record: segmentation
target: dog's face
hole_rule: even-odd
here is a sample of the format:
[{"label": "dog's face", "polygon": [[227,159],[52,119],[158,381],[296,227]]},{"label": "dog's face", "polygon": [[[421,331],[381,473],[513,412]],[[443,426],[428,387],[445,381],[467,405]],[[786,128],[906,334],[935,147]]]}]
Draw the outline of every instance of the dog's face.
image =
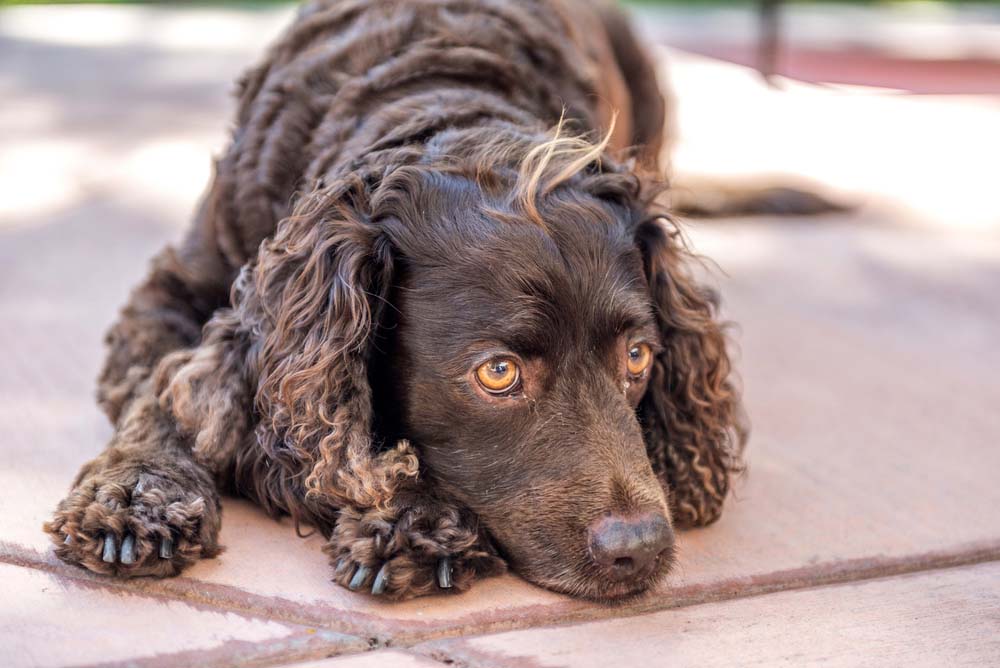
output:
[{"label": "dog's face", "polygon": [[[437,560],[442,543],[472,540],[486,555],[485,528],[518,573],[551,589],[605,601],[646,591],[669,569],[673,553],[673,526],[699,526],[718,519],[746,431],[713,295],[688,272],[690,258],[678,231],[653,204],[657,186],[610,162],[598,164],[602,146],[557,138],[542,142],[513,130],[494,139],[492,125],[478,132],[456,130],[398,164],[390,147],[388,168],[371,155],[372,165],[335,181],[302,202],[262,247],[254,272],[243,274],[234,289],[241,324],[254,342],[249,370],[256,376],[257,441],[262,457],[249,463],[268,474],[255,482],[260,499],[292,500],[284,509],[333,532],[337,546],[363,544],[395,516],[422,532],[431,521],[440,537],[411,546]],[[368,528],[342,521],[352,514],[374,514]]]},{"label": "dog's face", "polygon": [[647,391],[655,357],[662,347],[642,258],[630,224],[618,210],[590,196],[570,197],[545,212],[545,227],[496,215],[467,184],[443,178],[413,196],[413,209],[433,218],[432,225],[398,221],[388,224],[400,253],[396,283],[371,369],[376,421],[384,431],[412,440],[437,488],[475,510],[515,569],[527,578],[554,590],[604,600],[641,592],[657,581],[671,565],[674,539],[663,487],[651,467],[636,410]]}]

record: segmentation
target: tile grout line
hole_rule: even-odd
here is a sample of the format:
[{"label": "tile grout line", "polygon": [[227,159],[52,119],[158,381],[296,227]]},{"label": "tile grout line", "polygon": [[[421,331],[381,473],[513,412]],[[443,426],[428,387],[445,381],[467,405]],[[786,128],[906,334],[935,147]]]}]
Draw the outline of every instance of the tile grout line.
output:
[{"label": "tile grout line", "polygon": [[182,603],[198,611],[227,615],[282,625],[291,631],[287,637],[258,640],[229,640],[214,648],[174,651],[116,661],[87,664],[79,668],[122,668],[129,667],[160,668],[185,668],[192,665],[207,666],[214,668],[261,668],[365,653],[378,647],[377,639],[330,628],[313,620],[274,616],[252,606],[220,605],[213,601],[178,595],[162,588],[135,586],[136,581],[114,580],[57,562],[39,558],[37,552],[21,549],[22,555],[15,554],[10,545],[0,540],[0,564],[46,572],[60,580],[70,580],[75,588],[141,597],[161,603]]},{"label": "tile grout line", "polygon": [[771,588],[764,588],[732,596],[707,597],[700,601],[682,602],[676,605],[651,606],[649,610],[631,609],[623,615],[574,619],[567,618],[534,625],[527,624],[509,629],[446,635],[405,644],[394,645],[393,648],[454,668],[506,668],[510,663],[497,663],[494,656],[473,651],[465,641],[524,630],[570,628],[584,624],[622,619],[671,610],[682,610],[692,607],[730,602],[788,592],[804,592],[816,589],[855,584],[864,584],[880,580],[1000,562],[1000,553],[976,550],[968,554],[955,554],[952,558],[913,567],[902,564],[897,568],[868,573],[858,571],[855,577],[832,577]]},{"label": "tile grout line", "polygon": [[38,570],[77,582],[82,586],[179,601],[203,608],[239,614],[308,627],[317,627],[360,638],[372,645],[383,641],[374,635],[371,626],[351,625],[332,627],[329,623],[331,614],[343,614],[342,610],[319,604],[300,604],[278,597],[255,594],[236,587],[203,582],[182,576],[162,579],[152,578],[121,579],[104,576],[58,561],[50,554],[43,555],[32,549],[0,541],[0,563]]},{"label": "tile grout line", "polygon": [[1000,540],[965,545],[953,552],[941,551],[908,557],[888,558],[863,558],[774,572],[758,576],[736,577],[709,585],[692,585],[659,592],[659,597],[642,599],[630,605],[597,607],[587,603],[570,604],[561,608],[554,606],[553,614],[537,616],[525,615],[519,620],[502,619],[492,623],[438,629],[422,636],[418,632],[410,633],[404,628],[392,637],[384,647],[410,648],[417,644],[450,638],[477,636],[538,627],[562,626],[610,619],[627,618],[656,612],[767,595],[787,591],[797,591],[834,585],[865,582],[878,579],[1000,561]]},{"label": "tile grout line", "polygon": [[971,553],[967,555],[955,555],[950,559],[914,566],[902,564],[898,567],[874,572],[857,572],[855,577],[822,577],[812,581],[789,582],[787,586],[761,587],[736,595],[709,596],[699,600],[683,600],[676,604],[632,608],[620,615],[573,618],[569,616],[546,623],[521,625],[507,629],[447,635],[443,634],[437,637],[393,646],[411,653],[459,668],[504,668],[485,658],[473,658],[460,652],[464,641],[525,630],[569,628],[584,624],[621,619],[675,610],[680,611],[699,606],[735,602],[775,594],[800,592],[854,584],[862,585],[880,580],[931,573],[1000,562],[1000,554]]},{"label": "tile grout line", "polygon": [[232,640],[210,649],[192,649],[144,657],[136,657],[124,660],[82,665],[77,668],[187,668],[192,665],[207,668],[275,668],[293,663],[320,661],[363,654],[373,648],[349,644],[345,645],[342,639],[308,635],[300,631],[284,638],[254,641]]},{"label": "tile grout line", "polygon": [[[0,562],[36,569],[103,588],[157,596],[198,604],[212,609],[239,613],[306,626],[315,626],[366,640],[372,649],[385,648],[405,649],[421,643],[448,638],[491,634],[540,626],[560,626],[612,618],[625,618],[659,611],[805,589],[870,580],[1000,560],[1000,540],[968,544],[952,550],[905,557],[855,559],[827,565],[822,564],[759,575],[738,577],[708,585],[690,585],[659,593],[661,597],[648,597],[624,606],[602,607],[571,600],[564,605],[556,604],[513,618],[518,613],[515,607],[507,616],[451,626],[404,622],[395,625],[389,620],[377,620],[366,613],[355,613],[319,604],[298,604],[281,598],[250,593],[235,587],[185,579],[132,581],[113,580],[43,557],[33,550],[0,542]],[[343,624],[345,611],[356,619],[355,623]],[[341,624],[330,627],[330,620],[336,616]]]}]

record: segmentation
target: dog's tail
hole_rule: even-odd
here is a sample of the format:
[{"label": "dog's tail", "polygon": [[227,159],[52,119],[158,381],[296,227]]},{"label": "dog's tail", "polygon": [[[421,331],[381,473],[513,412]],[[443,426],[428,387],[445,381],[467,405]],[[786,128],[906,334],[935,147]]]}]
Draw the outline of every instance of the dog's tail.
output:
[{"label": "dog's tail", "polygon": [[665,85],[669,77],[656,58],[643,47],[626,15],[617,4],[608,0],[591,0],[590,4],[600,17],[619,69],[629,89],[632,104],[629,120],[633,129],[632,143],[639,149],[636,156],[640,165],[650,169],[658,168],[667,175],[670,187],[665,196],[670,210],[682,216],[703,217],[731,217],[753,215],[812,215],[854,209],[855,205],[830,194],[817,184],[787,177],[766,178],[698,176],[675,172],[671,164],[672,151],[677,138],[676,105],[669,85]]},{"label": "dog's tail", "polygon": [[849,211],[857,207],[857,203],[849,201],[841,195],[832,194],[819,184],[785,176],[761,177],[728,177],[708,175],[677,174],[671,180],[671,186],[666,195],[670,210],[682,216],[706,218],[761,215],[806,216]]}]

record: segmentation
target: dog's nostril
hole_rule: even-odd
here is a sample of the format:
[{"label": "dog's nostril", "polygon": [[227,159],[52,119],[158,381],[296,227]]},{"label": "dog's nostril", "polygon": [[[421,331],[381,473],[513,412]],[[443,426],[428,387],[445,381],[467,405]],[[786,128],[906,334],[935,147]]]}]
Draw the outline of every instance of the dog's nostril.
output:
[{"label": "dog's nostril", "polygon": [[607,515],[599,519],[589,527],[589,546],[594,561],[605,569],[608,576],[617,579],[628,579],[647,574],[654,568],[657,561],[670,554],[673,544],[673,532],[666,518],[658,513],[646,513],[636,516]]}]

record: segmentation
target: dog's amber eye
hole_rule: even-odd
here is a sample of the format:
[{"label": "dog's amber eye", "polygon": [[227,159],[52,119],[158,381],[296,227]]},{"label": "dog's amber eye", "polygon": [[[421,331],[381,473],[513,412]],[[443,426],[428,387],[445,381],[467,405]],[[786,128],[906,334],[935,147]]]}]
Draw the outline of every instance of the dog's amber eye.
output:
[{"label": "dog's amber eye", "polygon": [[652,351],[648,344],[640,343],[630,347],[627,353],[626,365],[629,374],[633,376],[639,376],[643,374],[649,366],[652,360]]},{"label": "dog's amber eye", "polygon": [[503,394],[513,389],[519,381],[520,373],[518,367],[515,362],[508,358],[494,358],[479,366],[476,371],[477,380],[486,391],[492,394]]}]

